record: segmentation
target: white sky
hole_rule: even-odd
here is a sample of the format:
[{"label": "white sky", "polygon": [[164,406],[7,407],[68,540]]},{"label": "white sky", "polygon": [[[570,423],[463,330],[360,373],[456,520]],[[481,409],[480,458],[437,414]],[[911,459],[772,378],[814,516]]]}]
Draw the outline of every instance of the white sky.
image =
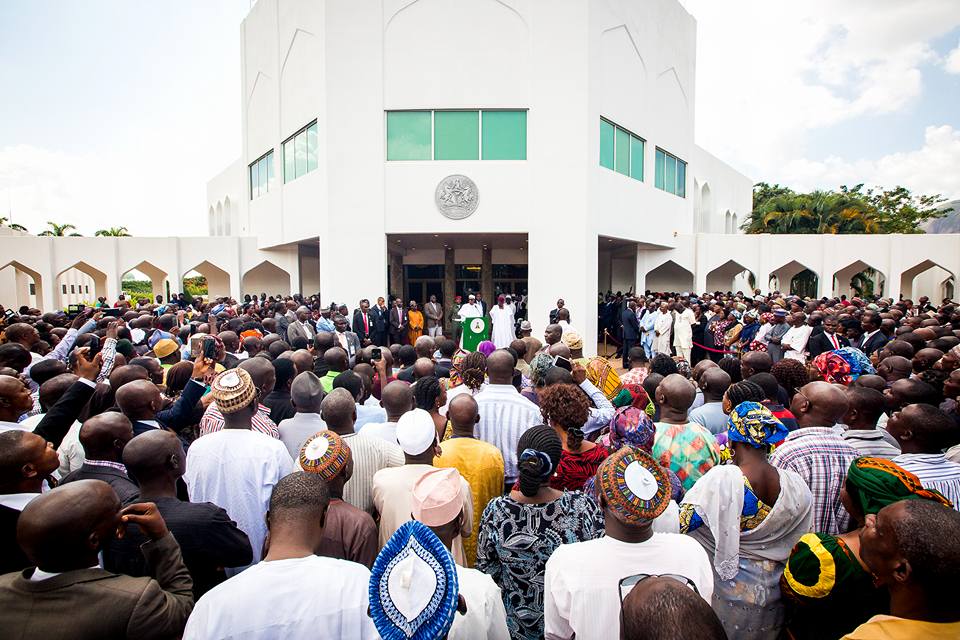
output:
[{"label": "white sky", "polygon": [[[0,213],[38,233],[48,220],[75,223],[84,235],[107,226],[127,226],[134,235],[205,235],[205,182],[240,155],[239,27],[251,0],[2,0],[0,10]],[[753,178],[806,189],[864,182],[960,196],[960,0],[679,0],[698,19],[697,141]]]}]

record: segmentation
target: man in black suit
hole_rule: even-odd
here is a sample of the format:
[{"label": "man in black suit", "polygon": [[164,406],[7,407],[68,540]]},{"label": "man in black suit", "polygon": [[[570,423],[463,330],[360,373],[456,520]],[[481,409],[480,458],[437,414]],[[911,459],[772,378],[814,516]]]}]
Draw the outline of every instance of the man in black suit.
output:
[{"label": "man in black suit", "polygon": [[808,343],[808,349],[810,358],[814,358],[822,353],[835,350],[844,347],[850,346],[849,340],[837,332],[839,328],[839,322],[835,316],[826,316],[822,322],[823,332],[817,335],[812,335]]},{"label": "man in black suit", "polygon": [[377,298],[377,305],[371,308],[370,313],[372,320],[372,335],[371,340],[374,345],[383,347],[388,346],[389,324],[389,310],[385,303],[385,299],[382,296]]},{"label": "man in black suit", "polygon": [[194,409],[205,391],[204,376],[216,366],[213,361],[200,356],[193,364],[191,379],[186,385],[177,401],[168,409],[160,410],[162,403],[159,390],[154,384],[146,380],[136,380],[123,385],[116,393],[116,402],[122,412],[133,424],[134,436],[155,429],[169,429],[177,432],[181,429],[192,424],[194,420]]},{"label": "man in black suit", "polygon": [[558,320],[558,316],[560,309],[563,309],[565,303],[563,299],[557,299],[557,307],[549,312],[549,324],[556,324]]},{"label": "man in black suit", "polygon": [[407,311],[404,309],[402,300],[398,297],[394,301],[389,313],[389,331],[391,343],[396,344],[405,344],[405,342],[408,326],[408,318]]},{"label": "man in black suit", "polygon": [[[196,599],[226,579],[223,568],[245,566],[252,561],[252,550],[248,537],[222,508],[208,502],[196,503],[182,501],[177,498],[177,485],[185,470],[185,454],[179,440],[169,432],[155,430],[133,438],[123,451],[123,461],[131,475],[140,485],[140,496],[135,502],[153,502],[180,546],[183,559],[193,579],[193,592]],[[128,526],[125,537],[111,542],[104,552],[104,566],[106,570],[137,577],[150,575],[148,565],[139,547],[147,540],[136,527]]]},{"label": "man in black suit", "polygon": [[640,335],[640,328],[636,313],[636,305],[635,301],[631,300],[627,303],[627,308],[621,312],[621,318],[623,330],[622,361],[624,370],[629,370],[629,350],[638,342]]},{"label": "man in black suit", "polygon": [[85,454],[85,461],[81,468],[66,475],[61,481],[61,485],[80,480],[100,480],[108,483],[116,493],[122,504],[128,503],[138,497],[139,491],[136,485],[131,481],[121,460],[122,452],[127,443],[133,438],[133,429],[131,421],[121,413],[110,411],[88,418],[80,429],[79,438]]},{"label": "man in black suit", "polygon": [[887,343],[888,339],[880,330],[882,320],[879,314],[875,311],[871,310],[866,310],[861,319],[861,326],[863,333],[857,346],[868,357],[873,353],[881,348]]},{"label": "man in black suit", "polygon": [[370,305],[369,300],[365,299],[360,301],[359,306],[354,312],[352,323],[352,329],[360,341],[361,346],[365,347],[370,345],[373,339],[375,328],[374,323],[374,319],[370,311]]}]

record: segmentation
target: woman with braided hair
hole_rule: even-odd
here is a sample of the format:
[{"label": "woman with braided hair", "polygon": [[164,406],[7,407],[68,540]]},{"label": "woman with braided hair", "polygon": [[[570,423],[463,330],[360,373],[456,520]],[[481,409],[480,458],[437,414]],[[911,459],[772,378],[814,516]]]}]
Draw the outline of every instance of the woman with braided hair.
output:
[{"label": "woman with braided hair", "polygon": [[551,480],[551,486],[556,489],[581,490],[587,480],[595,475],[600,465],[609,454],[606,448],[584,439],[582,428],[589,416],[589,401],[581,389],[572,384],[557,384],[545,388],[540,395],[540,409],[545,422],[557,432],[562,444],[562,453],[554,476]]},{"label": "woman with braided hair", "polygon": [[529,429],[520,436],[517,447],[519,479],[510,494],[493,499],[483,511],[479,532],[476,568],[490,575],[500,588],[507,615],[507,623],[511,638],[523,640],[543,639],[544,574],[546,562],[555,549],[561,545],[602,537],[604,529],[602,513],[593,499],[578,491],[560,491],[550,486],[550,480],[560,462],[562,451],[561,439],[551,426],[539,425]]},{"label": "woman with braided hair", "polygon": [[450,376],[447,380],[446,391],[446,403],[439,412],[445,416],[450,402],[453,398],[462,393],[467,393],[474,396],[485,388],[486,368],[486,356],[480,352],[466,352],[460,351],[453,356]]},{"label": "woman with braided hair", "polygon": [[439,439],[445,439],[445,433],[448,429],[448,422],[446,417],[440,413],[440,408],[447,404],[447,395],[445,390],[437,377],[433,376],[427,376],[417,380],[413,387],[415,401],[417,408],[427,411],[433,420]]}]

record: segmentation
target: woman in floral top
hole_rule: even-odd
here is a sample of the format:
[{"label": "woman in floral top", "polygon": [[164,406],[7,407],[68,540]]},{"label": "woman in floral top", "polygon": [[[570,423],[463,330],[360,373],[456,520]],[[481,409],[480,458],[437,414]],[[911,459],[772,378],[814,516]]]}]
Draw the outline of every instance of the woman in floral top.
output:
[{"label": "woman in floral top", "polygon": [[600,537],[604,529],[602,513],[594,500],[580,492],[560,491],[551,487],[550,482],[560,461],[562,448],[559,436],[550,426],[540,425],[530,429],[521,436],[518,443],[519,482],[509,495],[493,499],[483,512],[480,526],[476,567],[491,576],[501,589],[507,616],[508,628],[513,639],[533,640],[543,638],[543,578],[546,561],[559,545],[583,541]]}]

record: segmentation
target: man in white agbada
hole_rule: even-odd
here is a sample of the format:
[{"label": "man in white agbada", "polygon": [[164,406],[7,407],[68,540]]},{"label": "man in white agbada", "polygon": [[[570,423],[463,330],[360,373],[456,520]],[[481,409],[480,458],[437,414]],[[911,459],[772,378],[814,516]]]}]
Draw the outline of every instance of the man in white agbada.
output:
[{"label": "man in white agbada", "polygon": [[684,307],[682,303],[677,303],[677,307],[673,314],[675,319],[674,326],[674,334],[673,343],[678,355],[682,356],[688,363],[690,362],[693,343],[692,338],[692,325],[697,321],[693,312],[689,307]]},{"label": "man in white agbada", "polygon": [[[293,461],[284,444],[279,440],[251,429],[251,420],[258,410],[258,392],[248,372],[239,368],[225,371],[216,377],[211,386],[211,392],[224,419],[224,429],[198,438],[189,448],[184,478],[192,502],[212,502],[225,510],[249,538],[253,551],[253,562],[259,561],[262,547],[267,531],[265,518],[273,486],[293,467]],[[228,575],[234,575],[247,567],[226,569]]]},{"label": "man in white agbada", "polygon": [[[469,294],[467,303],[462,305],[458,312],[458,316],[454,319],[456,323],[469,318],[482,317],[482,312],[479,306],[476,302],[476,298],[474,294]],[[463,337],[461,334],[461,348],[463,344]]]},{"label": "man in white agbada", "polygon": [[664,353],[670,356],[671,352],[672,325],[673,317],[669,310],[667,302],[661,303],[654,322],[654,330],[655,334],[653,348],[654,353]]},{"label": "man in white agbada", "polygon": [[685,581],[709,604],[714,590],[714,577],[707,553],[698,543],[686,535],[658,532],[653,522],[670,506],[670,481],[659,463],[643,451],[625,447],[605,460],[598,471],[596,483],[606,526],[605,536],[591,541],[560,545],[547,561],[544,579],[544,611],[545,637],[549,640],[603,640],[620,637],[620,602],[645,575],[669,574]]},{"label": "man in white agbada", "polygon": [[[447,640],[507,640],[509,636],[506,624],[506,614],[500,589],[490,576],[477,570],[456,565],[460,594],[466,602],[466,614],[456,615]],[[463,511],[462,481],[459,472],[453,468],[438,468],[423,475],[413,487],[413,515],[415,519],[430,527],[448,550],[452,548],[454,538],[458,535],[462,527]]]},{"label": "man in white agbada", "polygon": [[781,344],[784,354],[784,358],[797,360],[802,363],[806,362],[806,353],[807,343],[812,332],[812,327],[805,323],[805,315],[801,313],[797,313],[790,316],[788,320],[791,327],[782,338]]},{"label": "man in white agbada", "polygon": [[275,485],[269,504],[268,521],[270,536],[264,560],[216,587],[200,598],[187,622],[183,638],[193,640],[220,638],[341,638],[374,639],[379,637],[372,621],[367,614],[370,572],[364,565],[318,555],[323,537],[323,526],[329,501],[329,489],[319,475],[300,471],[286,476]]},{"label": "man in white agbada", "polygon": [[511,309],[505,305],[505,296],[501,295],[497,298],[497,303],[490,311],[490,316],[492,324],[492,332],[491,337],[493,342],[498,349],[508,347],[515,338],[514,329],[514,318]]}]

